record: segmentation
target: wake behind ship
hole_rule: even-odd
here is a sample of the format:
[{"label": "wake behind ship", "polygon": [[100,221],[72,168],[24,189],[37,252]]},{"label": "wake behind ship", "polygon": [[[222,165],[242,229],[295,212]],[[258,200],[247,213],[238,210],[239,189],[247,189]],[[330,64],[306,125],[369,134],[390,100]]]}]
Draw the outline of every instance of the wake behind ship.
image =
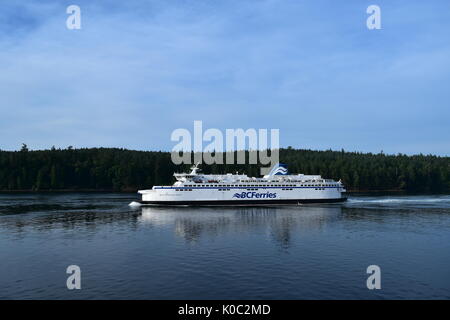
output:
[{"label": "wake behind ship", "polygon": [[212,175],[201,174],[198,165],[192,167],[190,173],[173,173],[177,181],[171,186],[155,186],[151,189],[138,191],[142,196],[141,205],[190,205],[194,206],[207,205],[231,206],[250,205],[296,205],[306,203],[324,203],[341,202],[348,199],[341,194],[346,191],[340,180],[323,179],[320,175],[289,174],[285,164],[276,164],[271,170],[269,174],[261,178],[250,177],[238,174]]}]

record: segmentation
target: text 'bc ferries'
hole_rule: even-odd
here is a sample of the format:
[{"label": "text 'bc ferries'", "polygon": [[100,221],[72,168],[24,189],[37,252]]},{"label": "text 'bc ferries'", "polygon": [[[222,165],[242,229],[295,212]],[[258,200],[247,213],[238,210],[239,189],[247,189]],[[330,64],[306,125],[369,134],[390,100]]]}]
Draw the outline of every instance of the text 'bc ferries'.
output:
[{"label": "text 'bc ferries'", "polygon": [[340,180],[323,179],[320,175],[289,174],[285,164],[276,164],[269,173],[262,178],[256,178],[238,174],[212,175],[200,174],[198,166],[193,166],[190,173],[175,173],[176,182],[171,186],[155,186],[151,189],[138,191],[142,196],[141,204],[148,205],[190,205],[194,206],[203,205],[229,205],[233,206],[244,205],[269,205],[288,204],[295,205],[305,203],[341,202],[346,200],[342,193],[346,191]]}]

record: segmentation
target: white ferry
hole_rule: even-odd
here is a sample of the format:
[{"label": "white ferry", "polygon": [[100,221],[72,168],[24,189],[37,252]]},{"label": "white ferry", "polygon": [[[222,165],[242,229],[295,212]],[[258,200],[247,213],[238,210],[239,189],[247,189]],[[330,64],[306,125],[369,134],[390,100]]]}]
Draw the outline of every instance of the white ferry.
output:
[{"label": "white ferry", "polygon": [[217,205],[221,206],[226,205],[234,206],[239,205],[268,205],[291,204],[334,202],[341,202],[347,199],[342,193],[346,191],[343,184],[339,181],[324,179],[319,175],[289,174],[285,164],[276,164],[269,173],[262,178],[256,178],[238,174],[212,175],[201,174],[198,165],[192,167],[190,173],[175,173],[176,182],[171,186],[155,186],[149,190],[139,190],[138,193],[142,195],[141,205]]}]

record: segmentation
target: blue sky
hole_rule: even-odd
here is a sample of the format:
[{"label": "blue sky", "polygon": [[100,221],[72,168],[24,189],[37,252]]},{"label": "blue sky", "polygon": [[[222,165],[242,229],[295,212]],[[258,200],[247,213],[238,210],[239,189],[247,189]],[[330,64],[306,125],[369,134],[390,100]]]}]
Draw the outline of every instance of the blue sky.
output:
[{"label": "blue sky", "polygon": [[[388,1],[336,0],[332,1],[250,0],[246,1],[216,0],[113,1],[73,0],[69,1],[23,0],[0,3],[0,150],[16,150],[25,142],[32,150],[55,147],[121,147],[144,150],[170,150],[177,143],[170,141],[170,133],[177,128],[193,129],[193,120],[202,120],[204,128],[279,128],[281,145],[302,148],[394,153],[450,155],[450,1]],[[66,29],[66,7],[72,4],[81,6],[82,30]],[[368,30],[366,9],[371,3],[381,6],[382,30]]]}]

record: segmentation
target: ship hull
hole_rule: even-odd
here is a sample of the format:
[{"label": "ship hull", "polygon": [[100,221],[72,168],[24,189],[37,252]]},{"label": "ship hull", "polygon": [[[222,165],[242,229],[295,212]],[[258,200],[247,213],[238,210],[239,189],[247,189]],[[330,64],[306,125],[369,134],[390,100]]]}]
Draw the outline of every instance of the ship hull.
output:
[{"label": "ship hull", "polygon": [[254,199],[242,200],[190,200],[168,201],[139,201],[142,205],[165,206],[249,206],[282,205],[298,205],[312,203],[335,203],[344,202],[348,199],[345,196],[340,198],[333,198],[311,199],[270,199],[258,200]]}]

